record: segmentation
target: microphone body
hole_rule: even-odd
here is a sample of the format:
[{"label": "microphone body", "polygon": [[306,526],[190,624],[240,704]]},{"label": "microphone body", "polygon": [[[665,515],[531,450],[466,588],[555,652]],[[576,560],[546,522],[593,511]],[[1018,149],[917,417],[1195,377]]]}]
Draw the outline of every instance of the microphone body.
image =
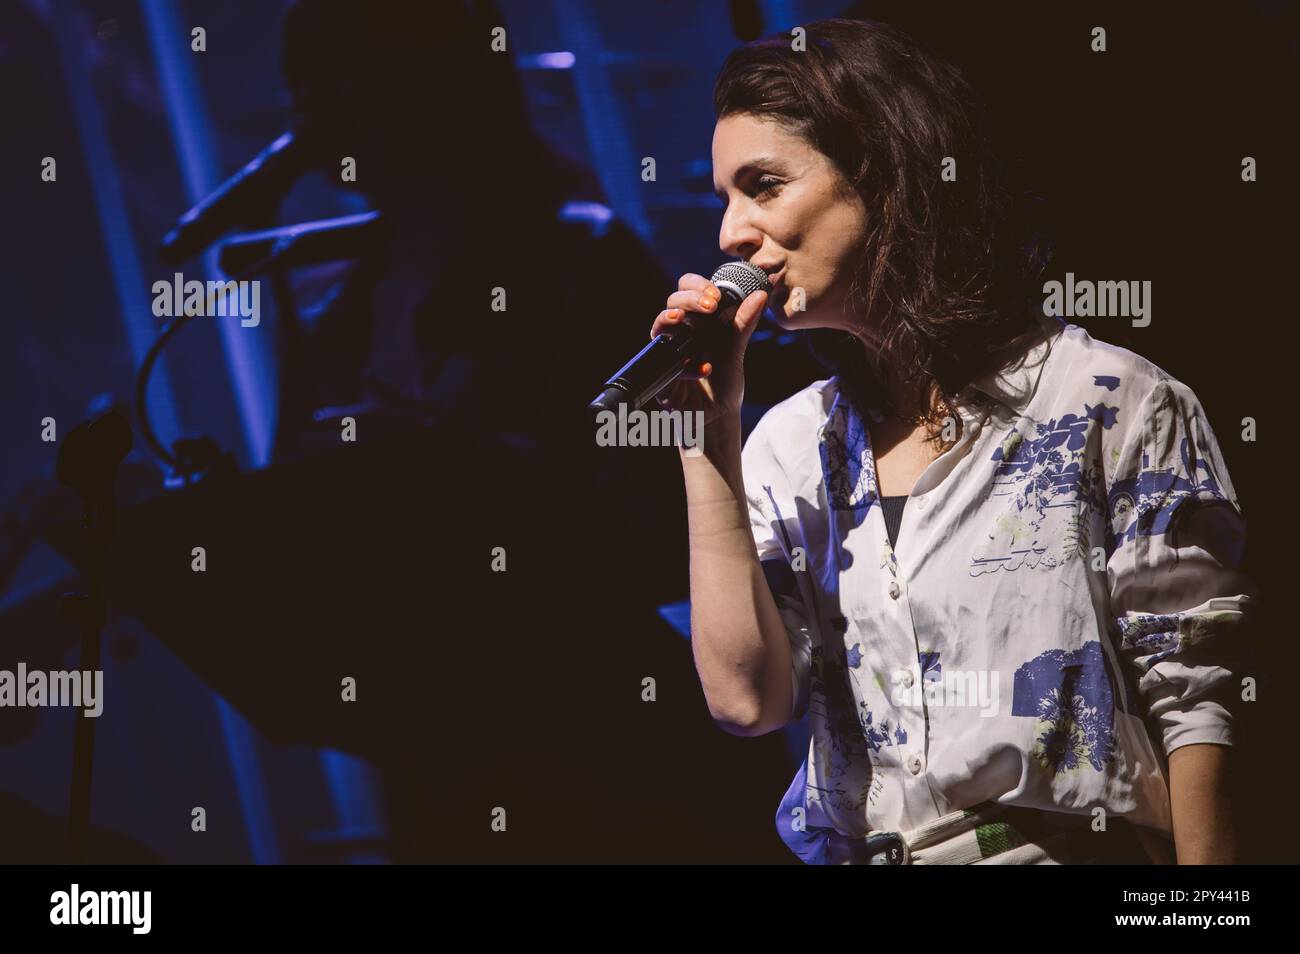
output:
[{"label": "microphone body", "polygon": [[707,360],[721,349],[734,330],[732,322],[736,310],[747,296],[757,290],[772,290],[765,272],[747,262],[729,262],[718,268],[710,279],[723,295],[715,312],[710,314],[687,312],[681,323],[669,331],[658,335],[606,382],[602,391],[588,406],[589,412],[616,411],[621,404],[630,404],[633,410],[640,409],[689,369]]}]

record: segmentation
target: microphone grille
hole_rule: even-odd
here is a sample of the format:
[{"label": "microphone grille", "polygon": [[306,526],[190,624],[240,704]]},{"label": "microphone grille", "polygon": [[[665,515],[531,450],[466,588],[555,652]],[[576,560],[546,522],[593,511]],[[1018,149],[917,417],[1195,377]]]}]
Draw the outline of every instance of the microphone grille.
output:
[{"label": "microphone grille", "polygon": [[771,291],[771,286],[766,274],[763,270],[747,262],[736,261],[724,264],[715,271],[711,279],[713,284],[721,288],[725,285],[733,286],[740,294],[741,300],[757,290]]}]

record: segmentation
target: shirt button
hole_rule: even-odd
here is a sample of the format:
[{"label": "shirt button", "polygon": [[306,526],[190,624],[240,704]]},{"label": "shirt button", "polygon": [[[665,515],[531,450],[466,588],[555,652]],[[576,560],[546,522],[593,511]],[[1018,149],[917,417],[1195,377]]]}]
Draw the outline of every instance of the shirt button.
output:
[{"label": "shirt button", "polygon": [[888,588],[889,596],[893,599],[897,600],[901,592],[901,589],[899,585],[896,581],[891,581]]},{"label": "shirt button", "polygon": [[902,681],[905,688],[909,688],[913,685],[914,679],[913,674],[909,671],[905,671],[903,675]]},{"label": "shirt button", "polygon": [[922,760],[920,756],[916,755],[912,755],[908,761],[907,766],[911,774],[915,775],[919,774],[922,768]]}]

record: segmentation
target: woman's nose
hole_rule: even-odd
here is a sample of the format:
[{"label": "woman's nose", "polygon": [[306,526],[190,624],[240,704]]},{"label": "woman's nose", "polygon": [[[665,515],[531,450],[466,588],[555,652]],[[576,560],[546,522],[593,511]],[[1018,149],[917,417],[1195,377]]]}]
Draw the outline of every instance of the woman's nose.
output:
[{"label": "woman's nose", "polygon": [[738,258],[746,259],[761,247],[763,237],[761,232],[751,224],[741,211],[741,207],[733,203],[724,214],[720,230],[719,243],[720,248],[725,254]]}]

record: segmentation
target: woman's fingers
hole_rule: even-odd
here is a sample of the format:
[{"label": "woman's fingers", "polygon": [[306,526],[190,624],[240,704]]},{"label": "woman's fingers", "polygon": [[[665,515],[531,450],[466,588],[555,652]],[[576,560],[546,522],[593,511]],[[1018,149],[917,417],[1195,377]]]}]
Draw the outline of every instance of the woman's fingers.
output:
[{"label": "woman's fingers", "polygon": [[715,286],[710,285],[704,288],[678,291],[673,293],[667,298],[666,305],[670,308],[680,308],[705,313],[715,312],[718,308],[721,300],[721,293]]},{"label": "woman's fingers", "polygon": [[684,309],[671,307],[663,310],[655,317],[649,336],[651,340],[681,322],[684,316]]}]

